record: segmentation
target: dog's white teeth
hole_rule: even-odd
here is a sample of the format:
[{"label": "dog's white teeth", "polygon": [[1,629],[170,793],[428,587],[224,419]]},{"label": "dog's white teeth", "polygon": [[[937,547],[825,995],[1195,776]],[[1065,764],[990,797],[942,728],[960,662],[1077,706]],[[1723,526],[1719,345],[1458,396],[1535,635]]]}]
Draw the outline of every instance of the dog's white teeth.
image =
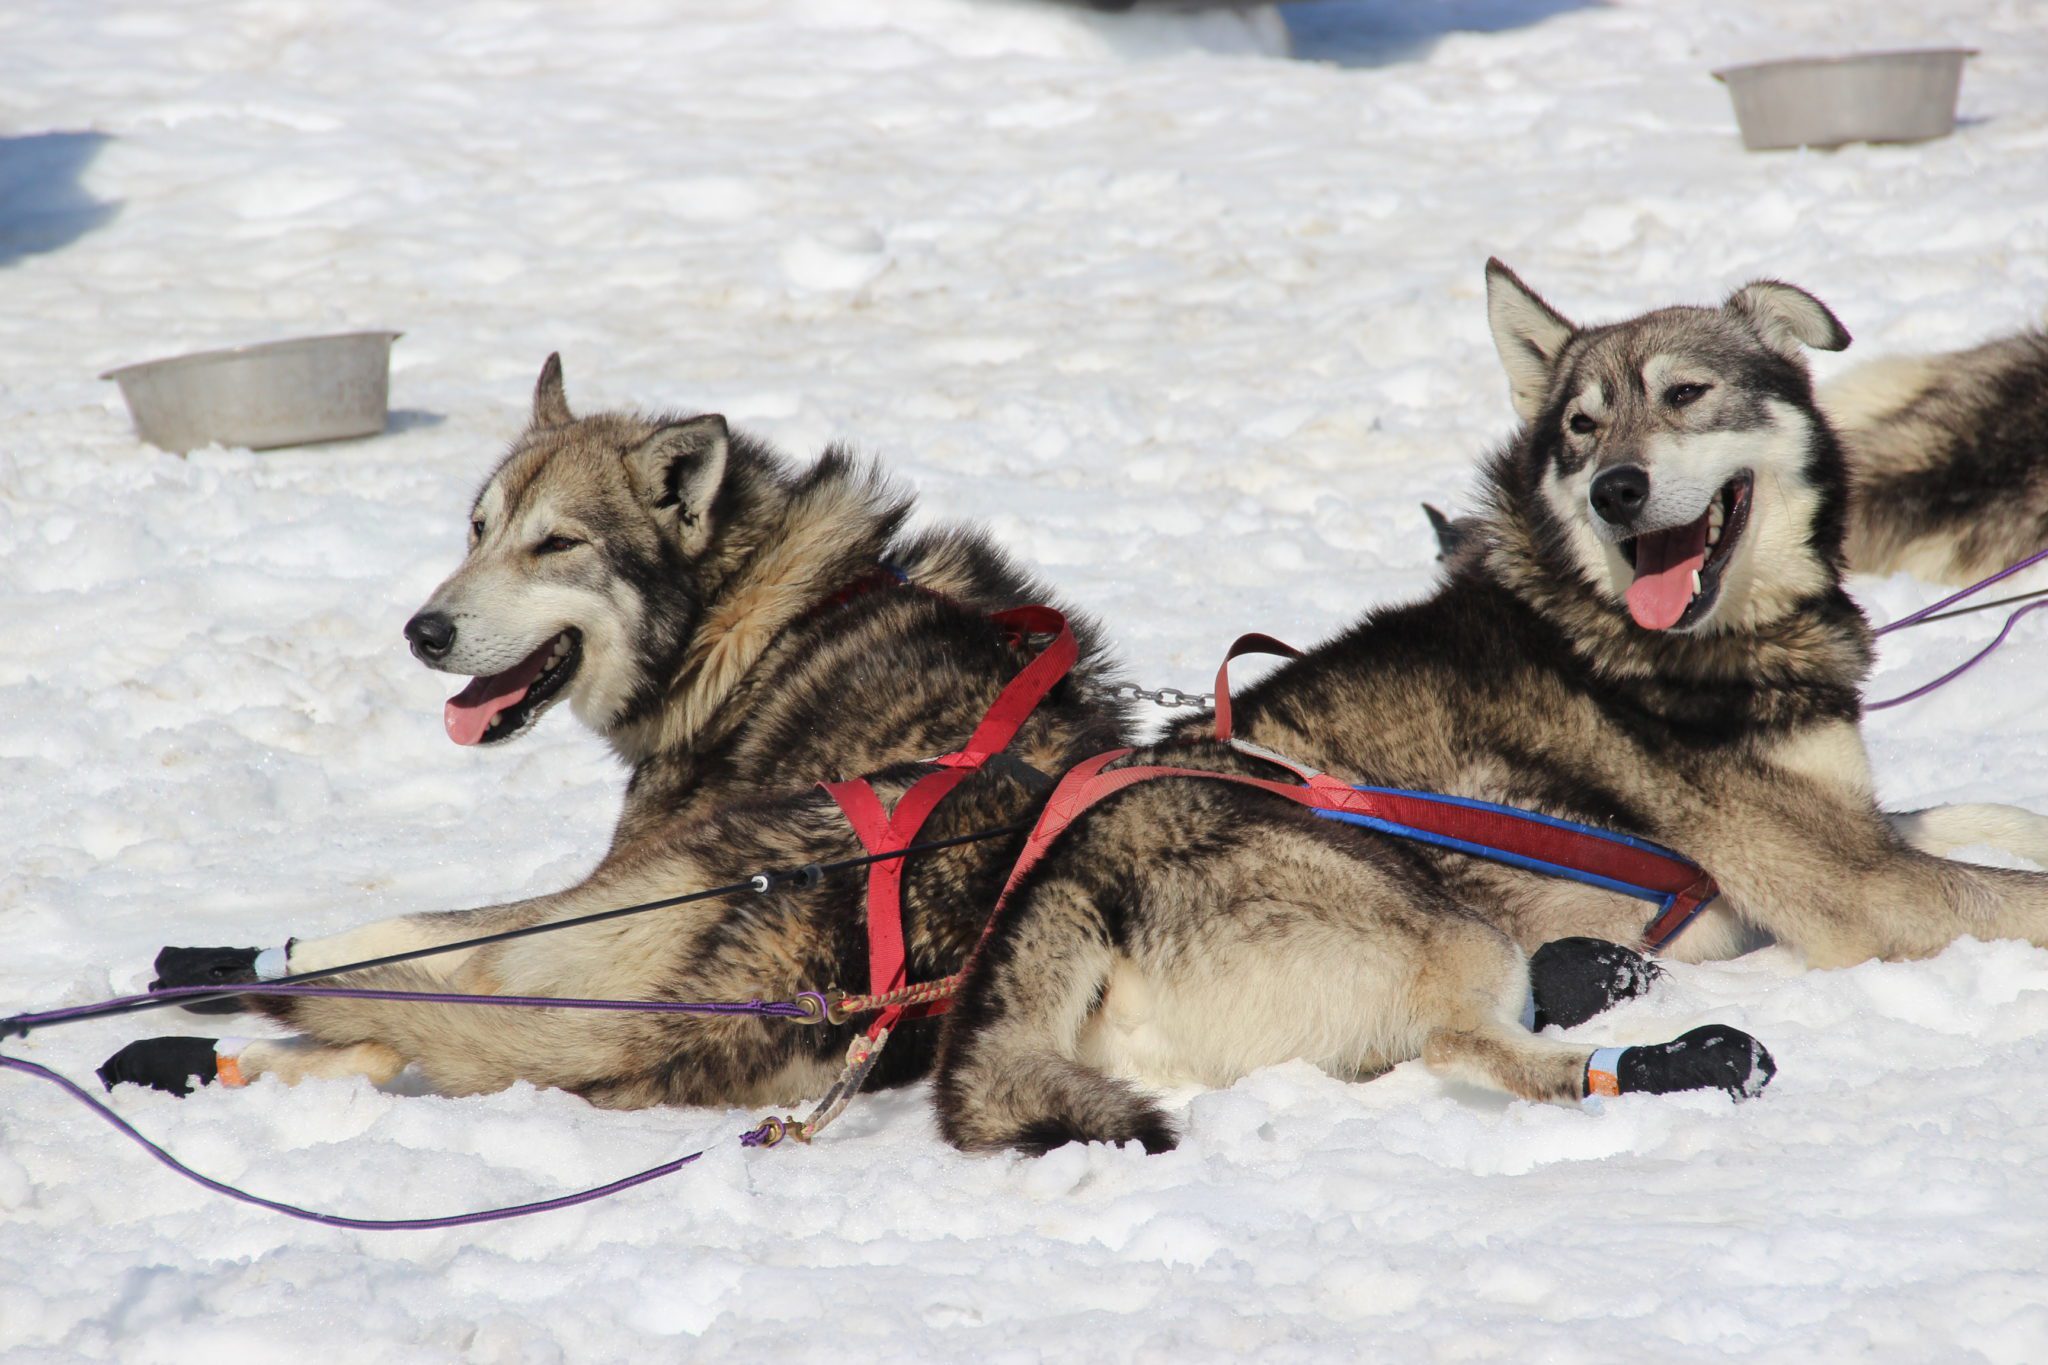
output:
[{"label": "dog's white teeth", "polygon": [[502,715],[494,715],[488,720],[487,729],[495,729],[499,727],[503,718]]},{"label": "dog's white teeth", "polygon": [[1723,532],[1722,526],[1716,521],[1710,525],[1706,539],[1707,545],[1711,547],[1719,543]]},{"label": "dog's white teeth", "polygon": [[1725,513],[1717,497],[1710,505],[1708,514],[1710,531],[1717,532],[1721,529],[1725,519]]},{"label": "dog's white teeth", "polygon": [[1690,579],[1691,594],[1696,597],[1702,592],[1702,579],[1700,571],[1696,569],[1691,572]]}]

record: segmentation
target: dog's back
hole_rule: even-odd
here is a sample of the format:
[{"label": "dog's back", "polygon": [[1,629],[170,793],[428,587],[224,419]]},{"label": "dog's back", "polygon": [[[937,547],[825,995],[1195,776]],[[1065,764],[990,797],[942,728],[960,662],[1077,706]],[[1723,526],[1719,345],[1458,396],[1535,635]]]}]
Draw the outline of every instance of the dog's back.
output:
[{"label": "dog's back", "polygon": [[1852,570],[1870,573],[1909,572],[1932,581],[1959,584],[1978,579],[2048,545],[2048,333],[2030,331],[1957,352],[1885,359],[1852,370],[1821,390],[1821,403],[1842,437],[1854,480],[1848,553]]}]

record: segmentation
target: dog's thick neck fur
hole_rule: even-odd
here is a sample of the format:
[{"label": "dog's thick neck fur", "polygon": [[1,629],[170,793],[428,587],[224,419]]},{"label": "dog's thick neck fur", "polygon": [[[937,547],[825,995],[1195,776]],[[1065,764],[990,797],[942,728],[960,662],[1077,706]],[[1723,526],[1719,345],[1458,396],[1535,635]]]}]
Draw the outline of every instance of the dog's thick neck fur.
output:
[{"label": "dog's thick neck fur", "polygon": [[623,760],[637,765],[661,753],[691,748],[713,728],[739,683],[781,635],[836,594],[876,570],[912,505],[909,496],[890,487],[878,471],[835,446],[800,474],[759,443],[740,437],[733,440],[725,482],[711,511],[715,535],[695,570],[701,589],[701,601],[679,651],[679,661],[661,695],[644,698],[605,736]]},{"label": "dog's thick neck fur", "polygon": [[[1566,533],[1537,487],[1543,453],[1533,448],[1540,432],[1555,429],[1555,421],[1530,422],[1486,467],[1485,508],[1473,530],[1483,541],[1483,552],[1466,557],[1453,573],[1481,577],[1496,583],[1560,634],[1575,655],[1606,682],[1638,689],[1655,709],[1681,714],[1739,709],[1751,724],[1776,726],[1823,718],[1855,719],[1861,704],[1849,679],[1859,684],[1869,670],[1873,648],[1868,624],[1842,587],[1845,484],[1842,456],[1833,434],[1816,411],[1808,477],[1822,494],[1808,544],[1825,571],[1825,585],[1772,619],[1692,634],[1644,630],[1589,581],[1568,548]],[[1801,406],[1813,410],[1809,392]]]}]

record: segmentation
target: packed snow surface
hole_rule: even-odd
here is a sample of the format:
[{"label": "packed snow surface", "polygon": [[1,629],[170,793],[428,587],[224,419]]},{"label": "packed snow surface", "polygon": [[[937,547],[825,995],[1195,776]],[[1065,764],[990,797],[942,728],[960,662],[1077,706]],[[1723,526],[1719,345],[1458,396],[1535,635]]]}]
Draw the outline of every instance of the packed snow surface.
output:
[{"label": "packed snow surface", "polygon": [[[1229,637],[1254,627],[1305,643],[1432,580],[1423,498],[1455,505],[1511,416],[1483,323],[1481,262],[1498,253],[1573,316],[1606,319],[1776,275],[1815,289],[1858,337],[1853,357],[1959,345],[2035,321],[2048,299],[2048,36],[2033,5],[1501,0],[1336,3],[1276,12],[1107,15],[1022,0],[616,0],[598,7],[497,0],[14,0],[0,20],[0,1011],[82,1002],[139,986],[162,943],[270,944],[400,912],[528,896],[577,880],[604,845],[623,774],[564,711],[505,750],[459,750],[440,729],[446,682],[408,659],[398,627],[460,555],[467,498],[520,423],[541,359],[563,352],[572,404],[714,409],[802,454],[842,437],[886,458],[934,518],[976,518],[1104,619],[1144,683],[1199,687]],[[1624,1098],[1595,1113],[1503,1102],[1439,1082],[1414,1064],[1360,1086],[1294,1064],[1176,1100],[1187,1141],[1172,1155],[1072,1146],[1040,1160],[963,1158],[937,1140],[922,1089],[865,1099],[813,1149],[739,1150],[751,1112],[601,1113],[560,1092],[441,1100],[342,1082],[113,1097],[119,1112],[205,1171],[267,1194],[361,1216],[426,1215],[561,1193],[707,1146],[688,1171],[597,1205],[484,1229],[383,1235],[314,1228],[225,1202],[168,1175],[51,1087],[0,1075],[0,1354],[29,1361],[1121,1360],[2042,1360],[2048,1348],[2048,951],[1965,941],[1933,961],[1812,973],[1781,949],[1672,974],[1652,996],[1579,1030],[1599,1041],[1655,1040],[1716,1020],[1763,1037],[1783,1068],[1762,1100]],[[103,369],[164,354],[323,330],[397,327],[390,432],[336,447],[168,455],[139,442]],[[1745,155],[1710,67],[1773,55],[1940,44],[1974,45],[1955,137],[1919,146]],[[2048,801],[2039,617],[1987,669],[1867,728],[1885,802]],[[164,1015],[52,1031],[6,1047],[80,1078],[129,1037],[214,1028]],[[1977,615],[1888,643],[1873,693],[1927,679],[1991,630]],[[1937,596],[1904,577],[1855,587],[1880,619]]]}]

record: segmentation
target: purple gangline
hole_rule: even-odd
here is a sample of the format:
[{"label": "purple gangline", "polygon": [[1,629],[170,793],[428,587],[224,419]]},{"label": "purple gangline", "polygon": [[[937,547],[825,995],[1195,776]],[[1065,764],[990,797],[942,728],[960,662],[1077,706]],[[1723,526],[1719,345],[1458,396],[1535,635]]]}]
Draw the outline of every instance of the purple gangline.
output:
[{"label": "purple gangline", "polygon": [[231,994],[302,995],[437,1004],[459,1004],[710,1015],[751,1015],[798,1019],[822,1017],[822,1009],[814,1011],[796,1003],[757,1000],[745,1002],[649,1002],[620,1000],[414,992],[326,986],[251,983],[241,988],[209,986],[175,987],[46,1012],[23,1014],[0,1019],[0,1025],[37,1027],[68,1019],[89,1017],[131,1004],[198,995],[215,997]]},{"label": "purple gangline", "polygon": [[1945,598],[1876,630],[1873,634],[1881,636],[1917,623],[1927,617],[2043,560],[2048,558],[2048,548],[2044,548],[1996,573],[1965,587]]},{"label": "purple gangline", "polygon": [[1883,701],[1866,703],[1863,710],[1874,711],[1896,706],[1921,697],[1951,682],[1983,661],[2004,642],[2022,616],[2048,606],[2048,601],[2038,601],[2018,608],[2007,619],[1999,634],[1980,651],[1952,670],[1921,686],[1898,696]]},{"label": "purple gangline", "polygon": [[[430,1230],[486,1223],[576,1206],[615,1194],[668,1175],[700,1159],[709,1149],[701,1150],[608,1183],[544,1200],[434,1218],[394,1219],[367,1219],[324,1213],[259,1196],[207,1176],[187,1166],[129,1124],[104,1103],[61,1074],[33,1062],[0,1055],[0,1066],[55,1083],[171,1170],[212,1191],[244,1203],[302,1220],[329,1226],[372,1231]],[[740,1140],[748,1146],[761,1145],[747,1139],[761,1137],[762,1128],[742,1135]]]}]

